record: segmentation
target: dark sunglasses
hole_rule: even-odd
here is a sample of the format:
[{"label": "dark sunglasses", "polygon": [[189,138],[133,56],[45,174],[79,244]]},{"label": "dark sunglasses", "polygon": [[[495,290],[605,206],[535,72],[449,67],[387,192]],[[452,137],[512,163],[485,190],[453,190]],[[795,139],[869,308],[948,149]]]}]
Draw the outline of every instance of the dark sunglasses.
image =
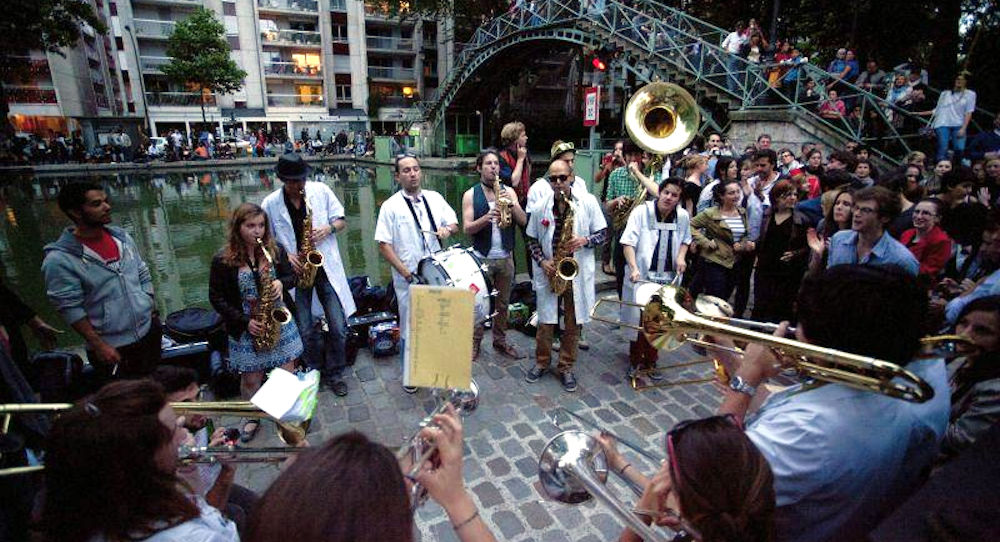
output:
[{"label": "dark sunglasses", "polygon": [[548,178],[549,181],[553,183],[560,182],[565,182],[571,177],[568,175],[550,175]]}]

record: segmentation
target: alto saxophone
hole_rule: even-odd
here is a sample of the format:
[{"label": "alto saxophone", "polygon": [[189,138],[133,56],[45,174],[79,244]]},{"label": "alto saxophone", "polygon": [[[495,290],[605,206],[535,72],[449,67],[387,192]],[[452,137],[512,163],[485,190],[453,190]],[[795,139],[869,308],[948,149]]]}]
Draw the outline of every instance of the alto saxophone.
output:
[{"label": "alto saxophone", "polygon": [[556,271],[554,276],[550,278],[550,284],[552,291],[559,297],[565,292],[579,272],[579,265],[568,248],[574,236],[574,227],[576,206],[571,195],[562,192],[562,199],[566,202],[567,206],[559,239],[553,249],[553,260]]},{"label": "alto saxophone", "polygon": [[495,203],[498,214],[498,218],[496,223],[499,228],[506,228],[510,226],[512,222],[512,210],[513,202],[507,194],[499,179],[495,179],[493,188],[496,200]]},{"label": "alto saxophone", "polygon": [[252,336],[252,345],[255,352],[264,352],[272,350],[277,344],[280,337],[281,326],[291,321],[292,316],[289,310],[283,306],[276,305],[276,300],[280,297],[280,292],[274,292],[271,277],[271,270],[273,266],[273,259],[260,238],[255,239],[267,262],[265,267],[255,272],[255,281],[257,286],[258,298],[251,314],[251,319],[263,323],[263,330],[258,336]]},{"label": "alto saxophone", "polygon": [[612,223],[614,230],[619,232],[623,230],[632,211],[645,202],[647,195],[647,191],[643,184],[636,179],[638,183],[637,191],[630,197],[626,197],[621,205],[614,210],[612,218]]},{"label": "alto saxophone", "polygon": [[311,288],[314,284],[317,272],[324,262],[324,256],[316,249],[312,239],[312,211],[305,194],[304,188],[301,192],[302,199],[306,209],[306,213],[303,223],[303,236],[302,245],[300,251],[300,261],[302,265],[301,273],[298,278],[297,285],[298,288],[307,289]]}]

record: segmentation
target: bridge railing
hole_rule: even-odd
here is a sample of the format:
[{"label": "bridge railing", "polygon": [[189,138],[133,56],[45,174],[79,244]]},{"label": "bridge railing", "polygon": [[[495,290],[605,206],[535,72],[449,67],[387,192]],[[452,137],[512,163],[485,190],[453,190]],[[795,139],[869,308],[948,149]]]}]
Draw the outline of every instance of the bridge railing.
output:
[{"label": "bridge railing", "polygon": [[[730,54],[720,46],[728,32],[673,8],[651,0],[640,0],[631,7],[617,0],[586,2],[578,0],[544,0],[534,3],[535,8],[510,11],[481,25],[475,32],[467,47],[457,56],[454,68],[440,88],[447,89],[462,81],[470,62],[492,45],[519,32],[542,31],[552,28],[585,26],[604,35],[624,41],[631,56],[642,58],[649,65],[672,66],[693,76],[697,83],[712,87],[739,109],[789,110],[807,116],[844,138],[860,141],[869,145],[873,153],[890,162],[898,162],[895,157],[909,152],[922,129],[928,125],[930,117],[906,110],[880,96],[846,82],[833,80],[832,76],[820,68],[806,62],[789,67],[797,72],[799,77],[779,79],[774,72],[784,70],[783,66],[754,63],[737,55]],[[829,86],[835,86],[846,104],[860,109],[853,115],[821,115],[820,107]],[[443,92],[421,106],[421,111],[436,121],[449,96]],[[810,78],[817,84],[813,92],[807,92],[806,83]],[[933,109],[934,103],[927,103],[927,109]]]}]

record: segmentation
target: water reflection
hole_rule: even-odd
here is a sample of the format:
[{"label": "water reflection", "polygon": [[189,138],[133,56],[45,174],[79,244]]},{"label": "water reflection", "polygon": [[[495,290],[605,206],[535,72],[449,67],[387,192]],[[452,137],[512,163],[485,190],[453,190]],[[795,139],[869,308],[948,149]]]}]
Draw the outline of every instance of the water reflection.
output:
[{"label": "water reflection", "polygon": [[[231,211],[244,202],[260,203],[266,195],[282,186],[269,167],[245,167],[228,169],[108,175],[89,178],[105,188],[113,204],[113,223],[130,231],[152,271],[158,306],[162,315],[189,306],[209,306],[207,298],[209,268],[212,256],[224,243],[227,224]],[[69,222],[57,206],[56,197],[61,186],[84,177],[6,178],[0,189],[0,210],[4,219],[0,232],[0,271],[10,286],[46,320],[68,330],[47,302],[40,270],[44,244],[54,241]],[[368,274],[375,283],[387,284],[391,269],[380,258],[373,238],[379,205],[396,191],[391,166],[365,167],[350,165],[327,165],[316,169],[313,179],[328,184],[344,204],[348,228],[340,236],[340,250],[348,276]],[[477,180],[475,175],[424,170],[424,187],[440,192],[460,215],[462,193]],[[61,338],[65,345],[79,344],[79,338],[71,332]],[[461,233],[455,242],[468,242]]]}]

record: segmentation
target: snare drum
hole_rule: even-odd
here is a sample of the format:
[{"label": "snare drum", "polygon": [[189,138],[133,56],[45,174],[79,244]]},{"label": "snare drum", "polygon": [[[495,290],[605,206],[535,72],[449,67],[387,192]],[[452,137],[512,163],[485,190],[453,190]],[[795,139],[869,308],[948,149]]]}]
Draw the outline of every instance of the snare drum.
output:
[{"label": "snare drum", "polygon": [[417,272],[423,283],[438,286],[446,286],[472,290],[475,295],[474,305],[476,325],[490,318],[493,313],[495,291],[491,282],[485,274],[485,267],[479,257],[475,255],[472,248],[456,246],[437,252],[419,262]]}]

